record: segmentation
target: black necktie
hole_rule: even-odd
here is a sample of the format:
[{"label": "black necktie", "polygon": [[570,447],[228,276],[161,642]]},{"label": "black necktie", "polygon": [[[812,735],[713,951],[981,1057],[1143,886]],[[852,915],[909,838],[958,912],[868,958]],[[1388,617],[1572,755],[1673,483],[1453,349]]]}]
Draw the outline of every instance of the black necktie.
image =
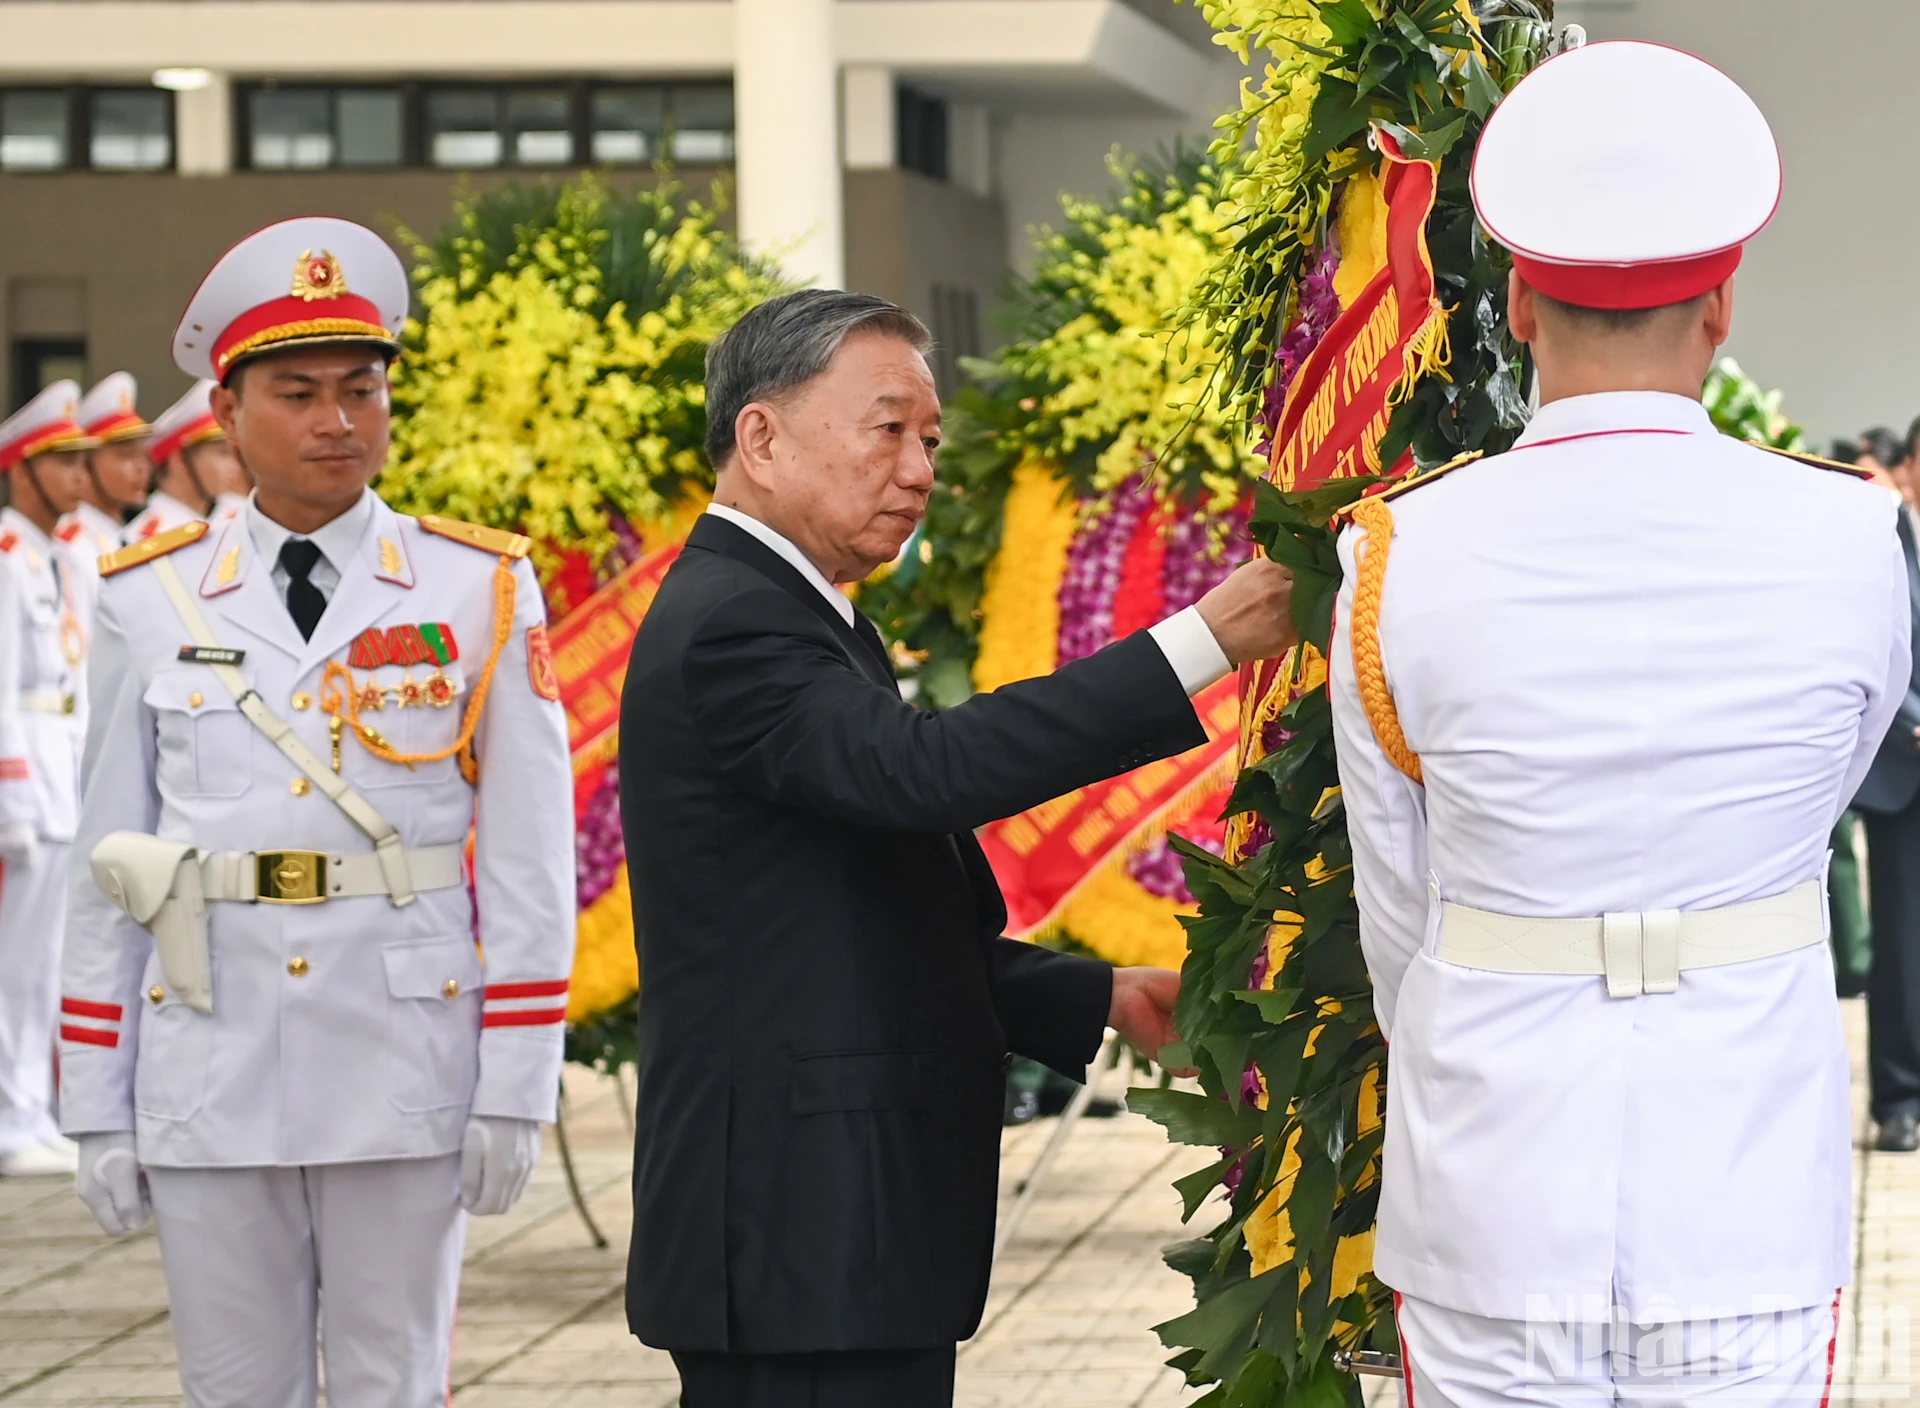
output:
[{"label": "black necktie", "polygon": [[287,571],[289,579],[286,597],[288,609],[303,638],[309,639],[326,609],[326,597],[312,582],[309,575],[321,556],[319,546],[308,540],[290,538],[284,542],[279,555],[279,563]]}]

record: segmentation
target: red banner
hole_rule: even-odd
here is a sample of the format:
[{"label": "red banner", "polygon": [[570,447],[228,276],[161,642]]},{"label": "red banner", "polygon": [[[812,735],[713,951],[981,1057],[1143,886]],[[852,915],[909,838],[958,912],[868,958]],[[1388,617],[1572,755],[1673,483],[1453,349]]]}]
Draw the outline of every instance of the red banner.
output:
[{"label": "red banner", "polygon": [[677,542],[640,559],[570,612],[551,631],[552,653],[560,684],[560,699],[566,710],[578,805],[599,784],[606,766],[616,758],[620,696],[635,632],[649,608],[669,567],[682,551]]},{"label": "red banner", "polygon": [[1086,880],[1144,836],[1158,833],[1173,808],[1191,799],[1213,775],[1231,767],[1239,717],[1236,676],[1229,675],[1194,698],[1194,707],[1208,733],[1208,741],[1174,758],[1161,760],[1113,779],[1089,785],[983,829],[980,839],[1004,893],[1009,913],[1008,935],[1021,938],[1049,924]]},{"label": "red banner", "polygon": [[1289,389],[1271,453],[1271,479],[1283,491],[1308,490],[1333,479],[1381,472],[1378,451],[1394,407],[1420,376],[1431,370],[1446,375],[1446,313],[1439,303],[1425,229],[1436,196],[1438,164],[1405,160],[1389,133],[1377,131],[1383,161],[1381,187],[1386,209],[1387,263],[1329,329],[1302,366]]}]

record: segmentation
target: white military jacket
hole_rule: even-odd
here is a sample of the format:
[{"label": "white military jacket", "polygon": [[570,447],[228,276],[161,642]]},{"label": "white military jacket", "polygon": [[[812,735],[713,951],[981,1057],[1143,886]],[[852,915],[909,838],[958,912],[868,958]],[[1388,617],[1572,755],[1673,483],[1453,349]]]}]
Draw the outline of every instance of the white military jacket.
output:
[{"label": "white military jacket", "polygon": [[1677,993],[1610,999],[1604,978],[1478,971],[1436,957],[1440,900],[1516,916],[1591,918],[1612,912],[1709,909],[1772,896],[1825,874],[1828,833],[1864,775],[1909,681],[1909,608],[1892,498],[1882,489],[1720,437],[1698,402],[1654,392],[1563,399],[1543,407],[1511,453],[1465,466],[1399,498],[1378,627],[1387,681],[1426,785],[1415,785],[1383,756],[1355,690],[1350,638],[1356,530],[1340,540],[1345,576],[1329,670],[1364,947],[1391,1056],[1376,1272],[1399,1292],[1489,1318],[1572,1317],[1620,1305],[1637,1321],[1827,1304],[1850,1275],[1849,1075],[1827,946],[1682,974]]},{"label": "white military jacket", "polygon": [[84,676],[90,589],[88,575],[64,544],[44,534],[15,508],[0,511],[0,706],[0,824],[28,822],[40,839],[63,842],[74,838],[79,809],[81,749],[85,724]]},{"label": "white military jacket", "polygon": [[129,543],[139,542],[188,523],[201,520],[202,516],[185,504],[165,492],[156,491],[149,498],[147,505],[127,524],[123,534],[124,540]]},{"label": "white military jacket", "polygon": [[[105,577],[97,618],[86,803],[74,856],[63,978],[61,1125],[70,1134],[135,1129],[141,1162],[166,1167],[297,1165],[439,1155],[458,1151],[468,1114],[546,1120],[554,1115],[574,930],[572,795],[565,721],[550,684],[541,593],[526,561],[516,561],[514,615],[476,736],[480,782],[469,786],[453,758],[405,767],[376,758],[350,732],[342,739],[340,775],[397,828],[408,848],[460,844],[472,830],[474,895],[464,886],[425,891],[402,909],[380,894],[306,904],[218,902],[209,905],[214,1013],[203,1016],[167,991],[151,938],[97,886],[86,859],[102,835],[128,829],[219,851],[372,852],[371,841],[244,717],[210,666],[179,658],[191,640],[150,562]],[[430,533],[375,499],[362,537],[310,641],[303,641],[252,537],[253,510],[168,555],[221,644],[246,652],[238,667],[254,690],[322,760],[331,754],[321,675],[328,660],[347,665],[357,686],[387,690],[383,709],[362,715],[401,753],[433,752],[453,742],[494,636],[496,553]],[[353,643],[367,631],[425,626],[454,639],[458,657],[438,669],[452,693],[446,706],[397,704],[402,685],[425,686],[435,665],[356,667]]]}]

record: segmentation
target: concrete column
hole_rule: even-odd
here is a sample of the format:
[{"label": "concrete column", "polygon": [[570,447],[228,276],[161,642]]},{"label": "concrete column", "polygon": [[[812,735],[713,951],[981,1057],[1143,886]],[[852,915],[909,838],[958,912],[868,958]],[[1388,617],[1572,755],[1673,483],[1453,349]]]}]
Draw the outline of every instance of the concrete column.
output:
[{"label": "concrete column", "polygon": [[180,174],[186,176],[220,176],[230,173],[233,157],[232,92],[229,74],[212,72],[203,86],[175,91],[176,168]]},{"label": "concrete column", "polygon": [[733,0],[735,35],[735,121],[740,234],[748,249],[777,259],[794,279],[817,286],[840,287],[844,282],[844,248],[837,80],[832,0]]},{"label": "concrete column", "polygon": [[865,65],[845,67],[842,74],[842,122],[845,167],[850,170],[878,170],[896,167],[898,156],[896,79],[892,69]]}]

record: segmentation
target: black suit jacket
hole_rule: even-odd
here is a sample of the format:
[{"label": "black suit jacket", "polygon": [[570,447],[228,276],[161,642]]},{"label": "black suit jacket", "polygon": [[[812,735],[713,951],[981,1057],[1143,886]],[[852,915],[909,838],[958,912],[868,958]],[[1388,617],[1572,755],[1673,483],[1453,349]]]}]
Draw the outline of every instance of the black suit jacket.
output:
[{"label": "black suit jacket", "polygon": [[748,533],[710,514],[699,521],[637,634],[621,703],[621,795],[642,981],[633,1235],[626,1293],[630,1326],[646,1343],[675,1350],[769,1353],[950,1345],[976,1328],[986,1292],[994,1225],[1004,1067],[1010,1049],[1082,1079],[1102,1033],[1112,985],[1108,967],[1000,938],[1006,909],[972,828],[1202,741],[1205,735],[1170,665],[1144,632],[1045,678],[1014,685],[934,716],[902,702],[876,634],[858,634],[798,571]]},{"label": "black suit jacket", "polygon": [[1883,814],[1904,811],[1920,793],[1920,743],[1914,731],[1920,727],[1920,545],[1916,541],[1911,514],[1903,508],[1898,515],[1898,531],[1907,569],[1912,617],[1914,672],[1907,694],[1852,805],[1861,810]]}]

